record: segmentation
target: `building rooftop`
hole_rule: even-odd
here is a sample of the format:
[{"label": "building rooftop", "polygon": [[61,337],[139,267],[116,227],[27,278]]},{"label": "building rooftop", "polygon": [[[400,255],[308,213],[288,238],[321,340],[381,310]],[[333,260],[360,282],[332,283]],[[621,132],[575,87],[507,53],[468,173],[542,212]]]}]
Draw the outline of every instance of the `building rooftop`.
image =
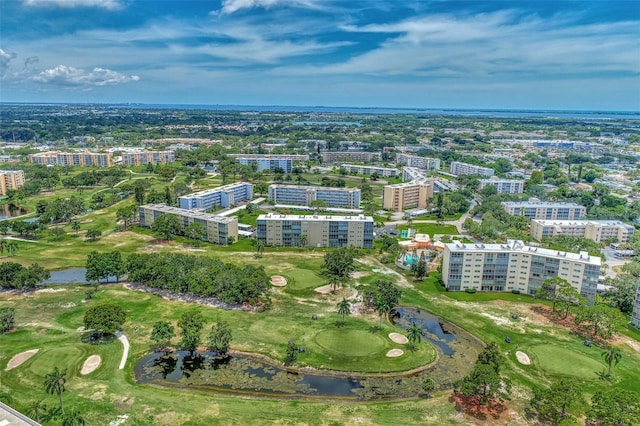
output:
[{"label": "building rooftop", "polygon": [[302,185],[280,184],[270,184],[269,187],[280,188],[304,189],[324,190],[339,191],[349,192],[354,191],[360,191],[360,189],[355,187],[351,188],[344,188],[334,187],[320,186]]},{"label": "building rooftop", "polygon": [[226,154],[230,157],[235,158],[264,159],[292,159],[307,160],[309,155],[304,154]]},{"label": "building rooftop", "polygon": [[399,171],[395,168],[391,168],[373,165],[363,165],[355,164],[345,163],[340,165],[340,167],[354,167],[369,168],[373,168],[383,170],[392,170]]},{"label": "building rooftop", "polygon": [[162,204],[147,204],[140,207],[160,211],[166,213],[206,220],[210,220],[215,221],[221,223],[229,223],[237,221],[237,217],[233,216],[227,217],[219,215],[212,214],[197,210],[188,210]]},{"label": "building rooftop", "polygon": [[185,198],[199,197],[207,195],[216,192],[229,190],[236,187],[244,185],[252,185],[248,182],[238,182],[229,184],[218,187],[200,191],[184,195],[179,198],[187,197]]},{"label": "building rooftop", "polygon": [[523,183],[523,180],[512,179],[508,179],[500,178],[496,176],[492,176],[492,177],[485,179],[480,179],[480,182],[500,182],[519,183]]},{"label": "building rooftop", "polygon": [[534,201],[531,200],[527,201],[509,201],[500,203],[504,206],[525,207],[578,207],[585,208],[585,207],[576,203],[568,202],[552,202]]},{"label": "building rooftop", "polygon": [[590,223],[598,224],[603,225],[623,227],[627,228],[636,229],[631,225],[627,224],[618,220],[554,220],[532,219],[534,221],[544,226],[568,226],[575,225],[580,226],[584,225],[585,226]]},{"label": "building rooftop", "polygon": [[544,256],[571,260],[599,266],[601,265],[601,257],[590,256],[587,252],[583,251],[579,253],[566,252],[525,245],[523,241],[519,240],[507,240],[507,244],[464,244],[459,241],[454,240],[452,243],[444,244],[449,250],[458,252],[463,251],[483,253],[490,252],[504,253],[509,252]]},{"label": "building rooftop", "polygon": [[311,215],[287,215],[275,213],[267,213],[269,214],[259,215],[257,219],[260,220],[291,220],[314,221],[368,221],[373,222],[373,218],[370,216],[361,215],[347,216],[332,216],[319,214]]}]

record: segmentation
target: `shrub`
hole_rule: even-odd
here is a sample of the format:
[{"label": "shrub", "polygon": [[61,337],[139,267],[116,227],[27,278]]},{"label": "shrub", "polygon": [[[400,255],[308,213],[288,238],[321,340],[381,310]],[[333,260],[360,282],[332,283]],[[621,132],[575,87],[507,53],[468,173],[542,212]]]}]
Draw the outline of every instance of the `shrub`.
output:
[{"label": "shrub", "polygon": [[515,294],[520,294],[520,291],[518,290],[512,290],[512,293]]},{"label": "shrub", "polygon": [[471,294],[473,294],[477,292],[477,290],[475,289],[469,288],[471,289],[465,289],[465,292]]}]

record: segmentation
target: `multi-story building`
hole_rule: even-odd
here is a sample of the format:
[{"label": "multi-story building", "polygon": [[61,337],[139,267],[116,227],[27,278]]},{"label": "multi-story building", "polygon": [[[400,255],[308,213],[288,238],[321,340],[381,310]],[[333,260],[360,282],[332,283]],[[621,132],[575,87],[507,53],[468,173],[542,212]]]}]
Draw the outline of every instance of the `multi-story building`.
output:
[{"label": "multi-story building", "polygon": [[497,193],[502,194],[520,194],[524,192],[524,181],[519,180],[505,179],[501,179],[494,176],[488,179],[480,179],[480,190],[488,186],[492,186],[496,188]]},{"label": "multi-story building", "polygon": [[324,201],[328,207],[360,208],[361,192],[359,188],[343,188],[319,187],[273,184],[269,186],[268,195],[270,200],[277,204],[310,205],[312,201],[317,200]]},{"label": "multi-story building", "polygon": [[293,171],[295,163],[300,162],[309,161],[309,155],[273,155],[251,154],[229,154],[229,157],[235,158],[235,162],[245,165],[257,164],[257,171],[281,169],[286,173],[290,173]]},{"label": "multi-story building", "polygon": [[372,248],[374,223],[373,218],[369,216],[336,216],[314,215],[301,216],[297,215],[285,215],[271,213],[264,215],[260,215],[257,220],[257,239],[272,246],[297,247],[301,246],[316,247],[345,247],[350,246],[364,248]]},{"label": "multi-story building", "polygon": [[4,163],[19,162],[21,161],[21,157],[20,156],[4,155],[0,155],[0,163]]},{"label": "multi-story building", "polygon": [[450,166],[450,173],[457,176],[462,175],[473,175],[492,176],[495,174],[493,169],[466,163],[454,161]]},{"label": "multi-story building", "polygon": [[616,240],[613,242],[624,243],[629,241],[635,230],[633,226],[617,220],[554,220],[532,219],[530,227],[530,234],[535,240],[539,241],[545,238],[560,235],[586,238],[598,242],[603,242],[609,240]]},{"label": "multi-story building", "polygon": [[0,170],[0,195],[5,196],[8,190],[16,190],[24,185],[24,173],[22,170],[10,171]]},{"label": "multi-story building", "polygon": [[561,220],[572,220],[579,219],[586,215],[586,207],[574,203],[552,202],[542,202],[531,198],[528,202],[502,202],[501,204],[507,213],[516,216],[524,216],[530,219]]},{"label": "multi-story building", "polygon": [[206,241],[219,244],[227,244],[231,241],[230,237],[234,242],[238,240],[238,222],[236,216],[224,216],[209,214],[201,211],[187,210],[162,204],[146,204],[139,207],[140,225],[150,227],[159,216],[166,214],[172,214],[177,216],[181,222],[183,228],[194,222],[202,224],[205,232],[202,237]]},{"label": "multi-story building", "polygon": [[634,306],[632,317],[632,322],[636,327],[640,328],[640,286],[638,286]]},{"label": "multi-story building", "polygon": [[83,167],[109,167],[113,166],[112,153],[78,152],[70,152],[50,151],[48,152],[38,153],[29,155],[29,160],[31,163],[45,165],[76,166]]},{"label": "multi-story building", "polygon": [[369,162],[375,159],[379,159],[381,154],[372,152],[358,151],[326,151],[322,153],[322,157],[323,163],[330,163],[342,161]]},{"label": "multi-story building", "polygon": [[409,167],[414,167],[427,170],[439,170],[441,165],[440,159],[436,158],[432,158],[424,157],[413,155],[398,153],[396,156],[396,164],[400,165],[404,164]]},{"label": "multi-story building", "polygon": [[388,168],[377,166],[370,166],[350,164],[341,164],[340,169],[344,170],[348,173],[352,173],[364,175],[373,175],[374,173],[381,177],[395,177],[400,174],[399,170],[394,168]]},{"label": "multi-story building", "polygon": [[175,153],[172,151],[143,151],[141,152],[128,152],[122,154],[123,165],[128,166],[137,166],[149,164],[155,165],[160,164],[167,164],[175,162]]},{"label": "multi-story building", "polygon": [[426,180],[415,180],[392,185],[385,185],[383,193],[383,209],[400,212],[413,208],[426,208],[429,199],[433,197],[433,192],[434,188],[433,179]]},{"label": "multi-story building", "polygon": [[209,210],[215,207],[222,207],[227,208],[234,204],[252,199],[252,184],[245,182],[236,182],[238,183],[230,184],[215,188],[201,191],[179,197],[179,206],[183,209],[196,209]]},{"label": "multi-story building", "polygon": [[522,241],[508,240],[506,244],[464,244],[457,241],[446,245],[443,256],[442,279],[447,289],[453,291],[472,289],[483,291],[519,291],[533,296],[546,279],[557,276],[566,280],[581,294],[592,300],[596,293],[601,264],[601,259],[585,252],[573,253],[564,252],[525,245]]}]

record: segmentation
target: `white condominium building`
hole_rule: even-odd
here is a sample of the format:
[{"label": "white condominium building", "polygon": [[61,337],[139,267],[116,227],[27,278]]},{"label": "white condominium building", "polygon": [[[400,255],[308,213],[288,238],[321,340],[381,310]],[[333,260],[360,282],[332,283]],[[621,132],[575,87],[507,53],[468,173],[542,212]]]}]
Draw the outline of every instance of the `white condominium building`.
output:
[{"label": "white condominium building", "polygon": [[520,180],[505,179],[501,179],[494,176],[488,179],[480,179],[480,190],[488,186],[492,186],[496,188],[497,193],[502,194],[520,194],[524,192],[524,182]]},{"label": "white condominium building", "polygon": [[24,172],[21,170],[12,171],[6,170],[0,170],[0,195],[5,196],[8,190],[16,190],[24,185],[25,182],[24,177]]},{"label": "white condominium building", "polygon": [[450,166],[450,173],[457,176],[462,175],[471,175],[494,176],[494,170],[490,168],[483,167],[476,165],[461,162],[453,161]]},{"label": "white condominium building", "polygon": [[414,167],[427,170],[439,170],[441,165],[440,159],[436,158],[432,158],[424,157],[413,155],[398,153],[396,156],[396,164],[400,165],[404,164],[409,167]]},{"label": "white condominium building", "polygon": [[172,151],[143,151],[141,152],[127,152],[122,154],[123,165],[128,166],[137,166],[150,164],[154,165],[161,164],[167,164],[175,162],[175,153]]},{"label": "white condominium building", "polygon": [[300,162],[309,161],[309,155],[276,155],[248,154],[228,154],[228,156],[234,158],[236,162],[245,165],[250,165],[255,163],[257,166],[257,171],[282,169],[286,173],[290,173],[293,171],[295,163]]},{"label": "white condominium building", "polygon": [[364,175],[371,175],[376,174],[381,177],[394,177],[399,176],[400,173],[398,169],[392,168],[388,168],[376,166],[370,166],[350,164],[341,164],[340,169],[344,170],[348,173],[354,173]]},{"label": "white condominium building", "polygon": [[563,220],[572,220],[579,219],[586,215],[586,207],[573,203],[551,202],[542,202],[535,199],[531,199],[526,202],[502,202],[501,204],[507,213],[516,216],[524,216],[530,219]]},{"label": "white condominium building", "polygon": [[185,209],[195,209],[210,210],[215,207],[222,207],[227,208],[234,204],[252,199],[252,184],[247,182],[238,182],[236,183],[227,185],[182,196],[178,199],[180,208]]},{"label": "white condominium building", "polygon": [[361,192],[359,188],[347,188],[317,187],[290,185],[273,184],[269,186],[268,194],[270,200],[277,204],[310,205],[312,201],[319,200],[324,201],[328,207],[337,207],[355,209],[360,208]]},{"label": "white condominium building", "polygon": [[299,247],[303,246],[312,247],[346,247],[350,246],[362,248],[373,248],[373,236],[374,222],[372,217],[361,215],[357,216],[293,215],[269,214],[257,216],[257,239],[270,246]]},{"label": "white condominium building", "polygon": [[92,167],[109,167],[113,166],[112,153],[77,152],[69,153],[70,152],[50,151],[41,153],[29,155],[29,161],[34,164],[49,165],[71,166]]},{"label": "white condominium building", "polygon": [[546,279],[557,276],[566,280],[580,293],[592,300],[596,293],[601,264],[601,258],[590,255],[586,252],[570,253],[536,247],[527,246],[522,241],[508,240],[506,244],[463,244],[457,241],[445,245],[443,259],[442,278],[447,290],[454,291],[473,289],[480,291],[519,291],[533,296]]},{"label": "white condominium building", "polygon": [[199,223],[203,226],[204,232],[202,236],[203,240],[219,244],[228,244],[230,236],[235,243],[238,239],[238,222],[236,216],[222,216],[210,214],[201,211],[187,210],[162,204],[146,204],[139,207],[140,225],[150,227],[159,216],[166,214],[172,214],[178,217],[184,230],[191,223]]},{"label": "white condominium building", "polygon": [[383,208],[387,210],[398,212],[402,212],[408,209],[415,208],[426,208],[429,199],[433,197],[434,183],[432,178],[427,180],[417,180],[391,185],[385,185],[383,193]]},{"label": "white condominium building", "polygon": [[613,242],[624,243],[629,241],[635,230],[634,226],[615,220],[554,220],[532,219],[530,229],[530,234],[535,240],[539,241],[545,238],[561,235],[586,238],[598,242],[603,242],[609,240],[616,240]]},{"label": "white condominium building", "polygon": [[342,161],[369,162],[375,159],[379,159],[381,154],[372,152],[360,151],[327,151],[322,153],[322,157],[323,163],[330,163]]}]

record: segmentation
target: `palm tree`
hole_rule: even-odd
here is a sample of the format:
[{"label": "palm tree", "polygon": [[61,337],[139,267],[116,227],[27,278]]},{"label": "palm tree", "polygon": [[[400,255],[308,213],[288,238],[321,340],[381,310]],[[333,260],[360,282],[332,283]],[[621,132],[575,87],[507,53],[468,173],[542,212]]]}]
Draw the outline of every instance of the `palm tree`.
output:
[{"label": "palm tree", "polygon": [[7,245],[8,241],[7,241],[3,239],[1,240],[0,241],[0,256],[3,256],[4,254],[5,249]]},{"label": "palm tree", "polygon": [[602,353],[605,361],[608,365],[608,371],[607,376],[611,376],[612,365],[617,365],[620,361],[622,357],[622,354],[618,348],[613,347],[609,347],[606,351]]},{"label": "palm tree", "polygon": [[421,342],[422,332],[421,328],[416,325],[414,321],[411,327],[407,329],[407,339],[409,340],[411,349],[414,350],[416,346],[416,344]]},{"label": "palm tree", "polygon": [[346,324],[345,323],[345,316],[350,314],[351,313],[350,308],[350,302],[344,298],[343,297],[342,301],[337,304],[338,309],[338,313],[342,316],[342,325]]},{"label": "palm tree", "polygon": [[308,242],[308,238],[306,234],[301,234],[299,239],[301,248],[302,247],[306,247]]},{"label": "palm tree", "polygon": [[72,411],[63,417],[62,426],[84,426],[85,424],[85,420],[77,410],[72,410]]},{"label": "palm tree", "polygon": [[257,251],[259,255],[262,255],[264,253],[265,243],[261,240],[257,240]]},{"label": "palm tree", "polygon": [[27,410],[28,415],[33,418],[36,422],[41,423],[41,415],[47,411],[47,407],[43,400],[37,400],[33,401],[28,405]]},{"label": "palm tree", "polygon": [[16,241],[8,241],[7,243],[6,241],[5,247],[9,253],[10,256],[13,257],[18,248],[18,245]]},{"label": "palm tree", "polygon": [[[72,230],[76,232],[77,233],[80,229],[80,225],[78,220],[74,220],[73,222],[72,220],[71,226]],[[125,228],[126,230],[126,227]]]},{"label": "palm tree", "polygon": [[61,412],[64,416],[64,411],[62,399],[62,394],[65,390],[66,374],[66,369],[60,371],[58,367],[55,367],[53,371],[45,376],[45,389],[48,394],[57,394],[59,398]]}]

